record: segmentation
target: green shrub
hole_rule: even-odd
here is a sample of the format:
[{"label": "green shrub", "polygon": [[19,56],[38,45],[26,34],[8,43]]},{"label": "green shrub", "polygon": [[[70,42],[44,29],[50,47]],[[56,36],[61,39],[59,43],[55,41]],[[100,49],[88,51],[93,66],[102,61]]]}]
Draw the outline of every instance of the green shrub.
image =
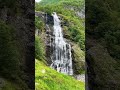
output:
[{"label": "green shrub", "polygon": [[43,31],[44,29],[44,24],[39,17],[35,16],[35,27],[40,30]]},{"label": "green shrub", "polygon": [[35,36],[35,58],[41,60],[44,58],[45,58],[45,52],[43,43],[41,39],[39,38],[41,37]]}]

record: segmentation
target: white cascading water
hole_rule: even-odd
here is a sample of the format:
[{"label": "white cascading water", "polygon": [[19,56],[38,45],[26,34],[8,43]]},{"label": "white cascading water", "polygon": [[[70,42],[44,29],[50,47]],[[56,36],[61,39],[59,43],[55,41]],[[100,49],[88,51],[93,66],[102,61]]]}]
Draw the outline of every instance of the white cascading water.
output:
[{"label": "white cascading water", "polygon": [[63,34],[62,29],[60,23],[60,21],[56,13],[54,11],[53,16],[54,21],[54,25],[53,28],[54,26],[54,31],[53,33],[54,37],[52,45],[53,49],[52,62],[51,67],[59,72],[70,75],[73,75],[72,63],[71,50],[71,45],[66,42],[65,41],[63,37]]}]

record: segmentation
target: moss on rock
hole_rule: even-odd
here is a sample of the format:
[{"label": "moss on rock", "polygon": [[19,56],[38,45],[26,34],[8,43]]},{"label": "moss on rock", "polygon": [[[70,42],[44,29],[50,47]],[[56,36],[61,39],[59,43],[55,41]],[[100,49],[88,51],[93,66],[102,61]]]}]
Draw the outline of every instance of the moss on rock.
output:
[{"label": "moss on rock", "polygon": [[72,48],[73,60],[73,65],[74,73],[76,74],[80,74],[84,73],[85,67],[85,56],[84,58],[85,54],[80,48],[77,44],[73,43],[72,46],[73,44]]}]

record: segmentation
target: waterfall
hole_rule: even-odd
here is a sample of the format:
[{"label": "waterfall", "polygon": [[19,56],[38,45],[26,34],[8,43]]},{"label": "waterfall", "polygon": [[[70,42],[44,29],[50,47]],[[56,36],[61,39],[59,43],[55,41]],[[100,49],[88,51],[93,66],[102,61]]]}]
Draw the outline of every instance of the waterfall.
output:
[{"label": "waterfall", "polygon": [[53,36],[54,36],[52,44],[53,52],[52,57],[51,55],[52,61],[51,67],[59,72],[70,75],[73,75],[72,63],[71,50],[71,45],[64,40],[63,35],[62,29],[60,24],[60,20],[56,13],[54,12],[52,15],[54,20],[54,24],[53,29],[54,27]]}]

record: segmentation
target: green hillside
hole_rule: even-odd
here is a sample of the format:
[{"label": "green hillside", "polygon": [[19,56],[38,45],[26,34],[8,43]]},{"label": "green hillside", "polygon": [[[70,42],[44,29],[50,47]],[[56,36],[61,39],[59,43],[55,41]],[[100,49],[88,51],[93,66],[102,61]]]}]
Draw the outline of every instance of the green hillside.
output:
[{"label": "green hillside", "polygon": [[50,4],[57,3],[61,0],[42,0],[40,3],[43,5]]},{"label": "green hillside", "polygon": [[73,2],[78,1],[85,1],[83,0],[41,0],[40,4],[43,5],[54,4],[62,2],[72,2],[75,1]]},{"label": "green hillside", "polygon": [[[35,42],[35,50],[36,59],[37,59],[35,63],[35,84],[36,90],[85,90],[85,83],[77,80],[70,76],[59,73],[44,64],[45,63],[46,63],[48,57],[47,56],[45,52],[47,51],[45,47],[45,37],[46,29],[45,31],[46,22],[44,21],[44,17],[40,17],[45,13],[48,15],[46,16],[51,16],[53,12],[56,12],[61,19],[61,24],[63,31],[64,35],[64,39],[65,38],[70,41],[70,44],[71,42],[73,46],[72,46],[74,58],[74,65],[75,73],[79,74],[84,73],[84,59],[85,53],[84,55],[85,45],[85,28],[84,24],[85,22],[85,18],[83,18],[76,13],[81,12],[81,10],[84,10],[84,5],[85,1],[83,0],[43,0],[39,3],[37,3],[36,2],[35,7],[36,12],[40,14],[40,16],[36,16],[35,19],[36,32],[38,30],[40,33],[40,35],[36,35]],[[51,22],[52,21],[48,19],[47,21]],[[52,28],[52,25],[51,26]]]},{"label": "green hillside", "polygon": [[[80,17],[80,16],[77,15],[77,12],[80,12],[84,7],[85,1],[83,0],[68,0],[66,1],[60,0],[58,3],[57,0],[53,0],[54,3],[53,4],[49,4],[53,2],[52,1],[46,0],[44,1],[41,1],[40,3],[36,3],[35,8],[36,11],[44,12],[50,15],[54,12],[57,12],[62,19],[62,21],[63,27],[62,27],[64,31],[64,35],[65,33],[67,37],[67,39],[69,39],[74,42],[78,44],[82,50],[85,50],[85,29],[84,22],[85,24],[85,19]],[[46,3],[44,2],[48,3],[43,5],[43,2]],[[57,4],[54,4],[55,3]]]},{"label": "green hillside", "polygon": [[36,81],[35,86],[35,90],[85,90],[85,84],[82,82],[76,80],[72,77],[62,74],[61,74],[47,66],[42,62],[38,60],[36,60],[35,63],[35,74],[36,72],[35,77],[35,83]]}]

